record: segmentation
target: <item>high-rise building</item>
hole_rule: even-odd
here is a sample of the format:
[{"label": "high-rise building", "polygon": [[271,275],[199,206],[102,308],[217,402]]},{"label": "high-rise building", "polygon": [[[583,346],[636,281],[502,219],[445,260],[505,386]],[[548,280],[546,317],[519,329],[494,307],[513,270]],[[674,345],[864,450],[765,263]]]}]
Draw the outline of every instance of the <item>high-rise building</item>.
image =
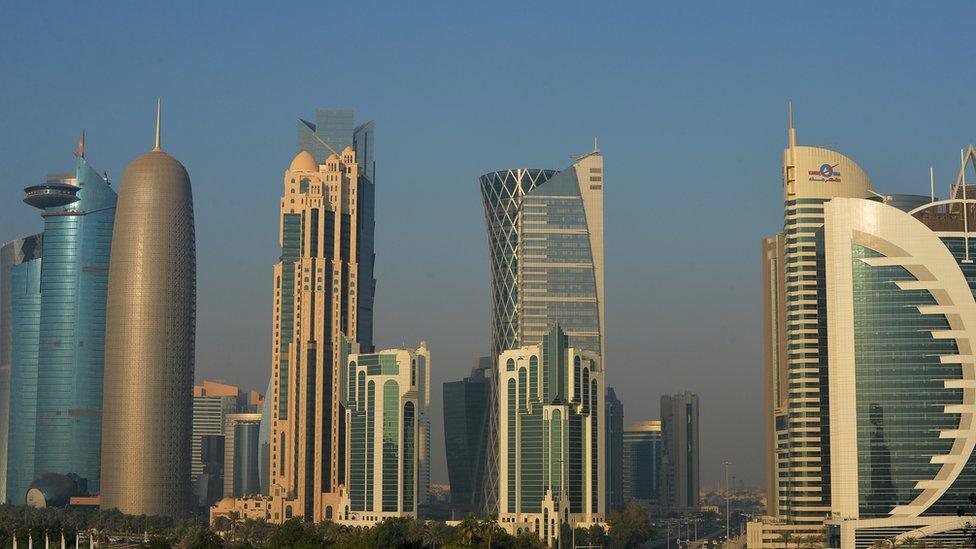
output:
[{"label": "high-rise building", "polygon": [[661,422],[662,440],[661,463],[661,503],[671,510],[681,510],[699,507],[700,466],[699,443],[699,397],[689,391],[674,395],[665,395],[661,397]]},{"label": "high-rise building", "polygon": [[660,505],[662,461],[662,433],[660,421],[645,421],[627,425],[623,434],[623,499],[628,500],[636,500],[655,505]]},{"label": "high-rise building", "polygon": [[36,441],[43,446],[35,451],[35,476],[51,473],[63,475],[73,473],[85,481],[92,492],[99,492],[102,395],[102,378],[105,344],[105,315],[109,260],[117,195],[104,177],[91,168],[84,157],[84,135],[77,151],[77,166],[73,178],[27,187],[24,202],[42,210],[44,221],[44,247],[41,272],[41,311],[38,360]]},{"label": "high-rise building", "polygon": [[10,397],[7,464],[7,503],[19,503],[24,502],[31,483],[34,478],[38,357],[41,301],[41,274],[42,258],[37,258],[19,263],[11,269],[11,390]]},{"label": "high-rise building", "polygon": [[[229,414],[254,413],[264,407],[261,395],[254,391],[244,391],[238,387],[206,379],[202,384],[193,386],[193,410],[191,452],[191,480],[195,486],[204,487],[207,483],[197,483],[197,479],[204,473],[206,452],[202,452],[202,440],[209,435],[224,436]],[[217,492],[207,489],[205,494],[199,488],[196,492],[199,507],[208,507],[224,495],[223,485],[225,478],[219,478],[221,489]]]},{"label": "high-rise building", "polygon": [[200,457],[202,472],[193,479],[193,485],[198,507],[207,507],[220,500],[223,494],[225,443],[225,435],[205,434],[200,437],[198,453]]},{"label": "high-rise building", "polygon": [[479,486],[482,476],[479,466],[484,464],[483,454],[487,436],[486,430],[490,376],[492,369],[490,357],[482,357],[476,360],[469,376],[457,381],[443,383],[443,411],[445,450],[447,461],[452,512],[458,518],[477,511],[481,503]]},{"label": "high-rise building", "polygon": [[613,387],[608,387],[606,391],[606,449],[607,505],[609,511],[618,510],[622,508],[625,500],[623,475],[624,461],[623,447],[624,443],[624,409],[623,405],[616,395]]},{"label": "high-rise building", "polygon": [[773,496],[774,501],[767,501],[768,520],[751,527],[750,547],[773,542],[783,534],[806,537],[823,535],[824,518],[830,513],[830,457],[827,355],[827,307],[823,237],[825,204],[838,197],[867,198],[874,195],[869,177],[853,160],[831,149],[797,145],[791,106],[789,116],[788,145],[783,153],[782,176],[784,203],[784,229],[782,234],[765,240],[763,247],[763,276],[765,401],[766,405],[764,420],[767,494]]},{"label": "high-rise building", "polygon": [[272,383],[270,379],[265,395],[268,397],[262,399],[260,410],[262,416],[260,425],[259,436],[259,471],[261,488],[260,493],[266,496],[270,495],[270,474],[271,430],[271,405]]},{"label": "high-rise building", "polygon": [[319,110],[316,125],[299,121],[299,151],[284,174],[284,189],[280,204],[280,259],[275,266],[275,310],[273,322],[271,466],[270,493],[278,501],[275,521],[298,516],[313,520],[325,519],[338,504],[338,487],[345,483],[345,415],[338,395],[346,338],[364,352],[372,351],[373,261],[373,180],[366,174],[372,174],[372,123],[352,127],[352,111]]},{"label": "high-rise building", "polygon": [[499,524],[511,533],[527,530],[537,533],[544,543],[552,545],[559,537],[561,523],[585,528],[605,521],[606,514],[605,387],[599,353],[572,347],[569,336],[556,323],[540,343],[502,352],[498,364],[498,396],[503,404],[498,422],[500,447]]},{"label": "high-rise building", "polygon": [[762,240],[763,327],[764,391],[764,421],[766,504],[766,514],[773,517],[779,515],[778,507],[781,490],[779,471],[784,469],[788,457],[787,403],[788,387],[786,325],[786,298],[785,239],[783,233]]},{"label": "high-rise building", "polygon": [[[36,348],[23,356],[31,356],[14,375],[12,389],[17,395],[14,412],[16,438],[11,454],[18,461],[8,473],[13,490],[9,502],[22,505],[29,485],[39,476],[50,473],[60,475],[75,474],[91,491],[98,491],[100,470],[101,399],[107,277],[116,195],[104,178],[92,169],[85,158],[83,135],[76,153],[77,159],[75,172],[50,175],[45,183],[26,187],[24,202],[43,211],[45,247],[41,253]],[[34,448],[39,440],[43,447]]]},{"label": "high-rise building", "polygon": [[[7,502],[7,458],[11,392],[12,351],[13,345],[13,296],[14,288],[11,277],[13,268],[27,262],[41,257],[42,250],[43,232],[12,241],[0,246],[0,502]],[[19,288],[21,292],[25,289]]]},{"label": "high-rise building", "polygon": [[430,456],[424,456],[421,446],[425,385],[429,379],[430,353],[423,341],[419,348],[382,350],[376,353],[350,353],[342,373],[343,383],[342,399],[347,419],[346,441],[348,452],[345,476],[347,480],[335,516],[326,508],[327,518],[354,525],[370,525],[389,517],[416,516],[423,488],[421,469]]},{"label": "high-rise building", "polygon": [[157,103],[155,148],[128,164],[120,186],[109,268],[103,403],[101,507],[131,514],[183,516],[192,508],[190,484],[196,283],[194,221],[190,179],[183,165],[161,149],[159,107]]},{"label": "high-rise building", "polygon": [[866,547],[889,543],[893,547],[912,538],[933,545],[970,545],[976,488],[976,391],[976,362],[972,353],[976,343],[976,265],[976,244],[969,235],[971,221],[976,215],[976,204],[968,197],[976,192],[976,185],[966,185],[965,171],[970,163],[976,168],[976,149],[970,144],[949,199],[927,203],[905,212],[894,202],[837,197],[824,206],[824,236],[828,353],[831,505],[827,531],[827,547]]},{"label": "high-rise building", "polygon": [[261,493],[260,478],[260,453],[259,440],[261,420],[261,413],[234,413],[226,415],[226,422],[224,440],[224,461],[223,496],[233,498],[248,495],[257,495]]},{"label": "high-rise building", "polygon": [[[603,217],[603,158],[598,149],[577,158],[570,167],[561,171],[538,169],[516,169],[485,174],[479,180],[486,221],[491,279],[491,350],[493,360],[506,350],[539,343],[554,322],[559,322],[569,337],[571,347],[598,353],[602,369],[605,349]],[[484,468],[485,502],[488,508],[495,507],[499,474],[497,424],[501,404],[493,391],[489,397],[490,417],[487,462]]]}]

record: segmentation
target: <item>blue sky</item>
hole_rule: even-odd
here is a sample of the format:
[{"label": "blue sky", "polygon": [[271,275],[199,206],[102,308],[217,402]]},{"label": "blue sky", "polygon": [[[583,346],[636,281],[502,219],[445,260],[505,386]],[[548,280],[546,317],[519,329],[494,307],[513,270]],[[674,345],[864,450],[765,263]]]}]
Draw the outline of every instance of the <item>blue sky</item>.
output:
[{"label": "blue sky", "polygon": [[488,350],[488,264],[477,176],[491,170],[522,166],[562,168],[598,138],[606,161],[607,369],[630,422],[658,417],[658,395],[688,389],[702,395],[702,480],[712,484],[723,478],[722,460],[731,459],[735,476],[750,485],[761,482],[761,393],[759,239],[781,228],[780,154],[786,138],[786,100],[794,99],[799,143],[834,146],[858,162],[881,191],[926,193],[932,164],[943,196],[958,165],[958,149],[974,139],[971,3],[776,3],[432,3],[316,2],[275,5],[252,3],[15,3],[0,8],[0,242],[41,229],[39,215],[20,201],[22,187],[41,181],[46,173],[70,169],[79,132],[87,130],[89,161],[117,182],[127,162],[151,147],[155,96],[163,97],[163,146],[187,166],[194,186],[198,243],[198,305],[197,374],[263,390],[269,376],[273,264],[277,256],[277,207],[282,175],[295,151],[295,121],[320,106],[355,107],[358,120],[376,119],[377,205],[377,344],[392,347],[427,339],[433,352],[435,481],[446,481],[440,418],[440,382],[464,376],[474,358]]}]

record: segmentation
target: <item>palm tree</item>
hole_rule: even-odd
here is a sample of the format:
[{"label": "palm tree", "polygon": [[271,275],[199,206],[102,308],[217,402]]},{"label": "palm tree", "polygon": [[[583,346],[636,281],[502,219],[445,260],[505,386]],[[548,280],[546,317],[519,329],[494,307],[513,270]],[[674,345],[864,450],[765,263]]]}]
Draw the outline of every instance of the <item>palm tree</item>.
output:
[{"label": "palm tree", "polygon": [[792,533],[788,530],[783,530],[778,533],[779,538],[787,549],[789,548],[790,541],[792,540]]},{"label": "palm tree", "polygon": [[472,547],[476,538],[477,538],[480,531],[480,523],[474,515],[469,514],[460,522],[457,528],[461,538],[462,545]]},{"label": "palm tree", "polygon": [[491,549],[491,541],[494,534],[496,534],[499,529],[496,513],[490,513],[481,524],[481,528],[482,536],[487,539],[488,549]]}]

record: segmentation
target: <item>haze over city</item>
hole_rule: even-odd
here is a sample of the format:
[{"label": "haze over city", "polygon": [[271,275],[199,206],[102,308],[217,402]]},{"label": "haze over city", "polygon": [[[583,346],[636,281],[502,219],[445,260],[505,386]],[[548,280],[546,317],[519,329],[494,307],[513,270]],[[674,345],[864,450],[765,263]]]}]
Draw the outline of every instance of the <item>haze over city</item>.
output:
[{"label": "haze over city", "polygon": [[659,418],[659,396],[689,390],[701,398],[701,485],[724,483],[727,460],[738,483],[763,487],[763,394],[760,239],[783,229],[782,152],[787,145],[787,102],[792,100],[798,141],[835,149],[856,160],[883,192],[929,194],[929,166],[934,166],[937,195],[946,197],[959,166],[958,149],[973,141],[975,74],[970,70],[972,5],[961,2],[910,5],[825,2],[804,5],[524,3],[423,6],[391,3],[293,4],[270,10],[255,4],[83,4],[7,5],[0,20],[0,243],[42,230],[38,213],[21,202],[22,187],[42,182],[48,173],[70,170],[79,133],[86,133],[86,156],[116,186],[128,161],[152,147],[156,97],[162,97],[164,150],[179,158],[192,177],[197,259],[196,382],[211,378],[264,393],[271,372],[273,267],[280,253],[278,233],[282,175],[295,155],[296,122],[323,107],[355,109],[357,122],[375,120],[376,201],[374,342],[377,349],[428,344],[431,354],[432,481],[447,483],[440,387],[469,373],[473,360],[490,352],[490,271],[478,176],[491,171],[520,167],[562,170],[597,146],[605,161],[606,381],[624,403],[626,423]]}]

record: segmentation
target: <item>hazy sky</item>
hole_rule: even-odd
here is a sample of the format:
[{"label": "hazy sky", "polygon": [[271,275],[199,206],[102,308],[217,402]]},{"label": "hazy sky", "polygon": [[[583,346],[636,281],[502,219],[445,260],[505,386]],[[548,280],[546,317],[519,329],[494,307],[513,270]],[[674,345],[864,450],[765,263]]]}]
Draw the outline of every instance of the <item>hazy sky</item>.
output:
[{"label": "hazy sky", "polygon": [[264,391],[270,372],[272,268],[277,256],[278,204],[284,171],[295,152],[295,121],[320,106],[355,107],[358,120],[376,120],[377,246],[376,344],[385,347],[428,341],[433,352],[434,481],[445,482],[440,383],[465,376],[474,358],[488,351],[489,279],[483,215],[476,180],[483,172],[514,167],[564,168],[598,138],[606,163],[607,378],[625,404],[626,422],[657,418],[660,394],[688,389],[701,395],[702,478],[707,485],[724,478],[720,462],[730,458],[736,477],[752,485],[761,482],[761,361],[759,239],[781,228],[780,160],[786,137],[786,100],[794,99],[800,144],[833,145],[859,163],[882,191],[928,193],[928,166],[933,163],[943,196],[958,162],[958,148],[974,140],[972,3],[717,3],[431,3],[313,2],[260,8],[248,3],[42,3],[21,3],[0,7],[0,242],[41,230],[39,212],[21,202],[21,188],[42,181],[47,172],[70,170],[79,131],[87,129],[89,161],[117,182],[127,162],[151,148],[155,96],[163,97],[163,147],[188,167],[195,194],[198,261],[197,379],[215,378]]}]

